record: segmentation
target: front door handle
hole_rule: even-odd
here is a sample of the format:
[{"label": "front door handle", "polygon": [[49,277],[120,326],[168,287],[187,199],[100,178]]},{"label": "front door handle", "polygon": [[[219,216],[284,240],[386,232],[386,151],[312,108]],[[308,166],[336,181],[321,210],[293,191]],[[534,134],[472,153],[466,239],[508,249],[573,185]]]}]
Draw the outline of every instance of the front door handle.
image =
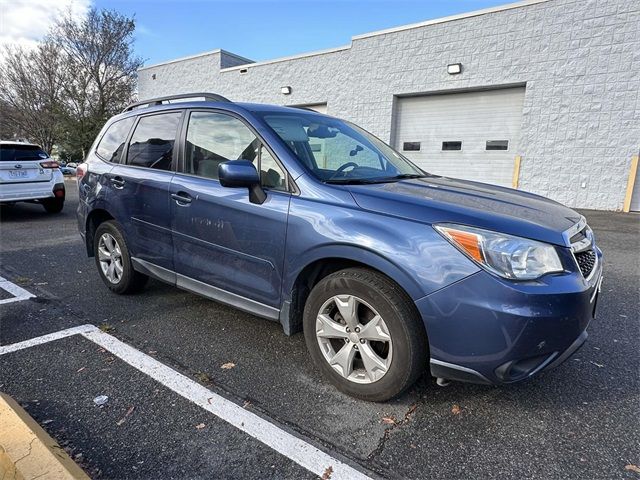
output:
[{"label": "front door handle", "polygon": [[118,176],[111,179],[111,182],[114,187],[118,189],[122,189],[123,188],[125,184],[125,180],[121,177]]},{"label": "front door handle", "polygon": [[184,192],[177,192],[179,193],[175,193],[171,194],[171,198],[175,200],[177,204],[182,206],[186,206],[192,202],[192,198],[188,193]]}]

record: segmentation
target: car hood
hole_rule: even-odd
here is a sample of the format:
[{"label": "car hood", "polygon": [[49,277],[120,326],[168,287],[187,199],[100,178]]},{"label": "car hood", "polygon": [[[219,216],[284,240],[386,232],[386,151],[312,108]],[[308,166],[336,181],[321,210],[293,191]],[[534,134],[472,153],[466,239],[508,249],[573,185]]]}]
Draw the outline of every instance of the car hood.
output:
[{"label": "car hood", "polygon": [[349,189],[356,202],[362,209],[430,224],[450,222],[478,227],[560,245],[567,245],[563,232],[578,223],[582,217],[579,213],[552,200],[529,193],[492,185],[437,176],[387,183],[360,185],[350,185]]}]

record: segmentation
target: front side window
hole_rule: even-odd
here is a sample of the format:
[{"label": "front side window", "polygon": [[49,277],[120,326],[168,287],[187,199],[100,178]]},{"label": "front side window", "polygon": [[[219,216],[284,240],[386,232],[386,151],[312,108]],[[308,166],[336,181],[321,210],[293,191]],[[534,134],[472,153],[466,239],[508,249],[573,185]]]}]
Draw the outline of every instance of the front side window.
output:
[{"label": "front side window", "polygon": [[208,112],[195,112],[190,115],[187,131],[187,136],[185,150],[185,173],[216,179],[218,178],[218,167],[220,163],[230,160],[242,159],[254,162],[258,156],[259,142],[255,135],[238,119],[224,114]]},{"label": "front side window", "polygon": [[96,154],[104,160],[114,163],[119,163],[121,160],[122,151],[124,150],[125,143],[130,130],[135,120],[135,117],[130,117],[115,122],[110,125],[96,148]]},{"label": "front side window", "polygon": [[129,144],[126,164],[160,170],[172,170],[173,162],[173,153],[176,135],[181,116],[181,112],[172,112],[142,117],[136,127]]},{"label": "front side window", "polygon": [[260,174],[263,187],[278,190],[286,191],[287,187],[286,176],[284,171],[265,147],[261,145],[260,152]]},{"label": "front side window", "polygon": [[393,181],[401,179],[422,177],[428,175],[403,156],[374,136],[353,124],[338,119],[306,112],[261,111],[257,113],[284,142],[301,163],[307,167],[316,178],[328,183],[369,183]]},{"label": "front side window", "polygon": [[273,157],[256,136],[243,122],[232,116],[220,113],[210,112],[193,112],[189,119],[185,149],[185,173],[213,179],[218,179],[218,166],[223,162],[240,159],[252,161],[260,173],[261,182],[264,187],[279,190],[287,190],[286,176],[283,170]]}]

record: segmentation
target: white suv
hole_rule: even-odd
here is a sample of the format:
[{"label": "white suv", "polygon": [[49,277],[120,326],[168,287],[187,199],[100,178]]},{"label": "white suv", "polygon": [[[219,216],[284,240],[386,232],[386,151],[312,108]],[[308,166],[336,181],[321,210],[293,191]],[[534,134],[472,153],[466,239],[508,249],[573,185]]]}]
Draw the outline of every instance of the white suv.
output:
[{"label": "white suv", "polygon": [[0,141],[0,204],[12,203],[20,201],[36,202],[42,204],[46,211],[50,213],[58,213],[63,209],[65,194],[64,178],[57,162],[51,159],[48,154],[37,145],[17,142]]}]

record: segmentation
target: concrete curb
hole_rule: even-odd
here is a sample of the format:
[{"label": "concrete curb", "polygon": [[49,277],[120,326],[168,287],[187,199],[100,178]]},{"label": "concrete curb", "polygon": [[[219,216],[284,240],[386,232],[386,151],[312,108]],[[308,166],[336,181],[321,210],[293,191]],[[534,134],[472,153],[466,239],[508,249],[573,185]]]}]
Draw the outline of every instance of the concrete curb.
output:
[{"label": "concrete curb", "polygon": [[0,478],[10,480],[29,480],[37,477],[41,479],[80,480],[90,479],[84,472],[48,434],[29,415],[25,410],[6,394],[0,393]]}]

